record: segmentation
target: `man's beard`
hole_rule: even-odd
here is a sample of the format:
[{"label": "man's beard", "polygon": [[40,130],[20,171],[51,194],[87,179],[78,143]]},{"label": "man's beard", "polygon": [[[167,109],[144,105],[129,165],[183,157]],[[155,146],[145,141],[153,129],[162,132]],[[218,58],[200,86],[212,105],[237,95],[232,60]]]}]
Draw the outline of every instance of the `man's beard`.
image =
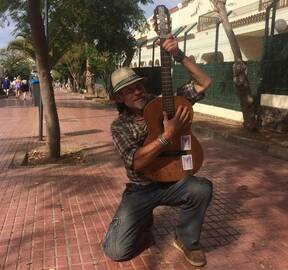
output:
[{"label": "man's beard", "polygon": [[135,109],[142,110],[143,110],[145,106],[147,101],[146,100],[145,98],[138,100],[134,102],[134,105]]}]

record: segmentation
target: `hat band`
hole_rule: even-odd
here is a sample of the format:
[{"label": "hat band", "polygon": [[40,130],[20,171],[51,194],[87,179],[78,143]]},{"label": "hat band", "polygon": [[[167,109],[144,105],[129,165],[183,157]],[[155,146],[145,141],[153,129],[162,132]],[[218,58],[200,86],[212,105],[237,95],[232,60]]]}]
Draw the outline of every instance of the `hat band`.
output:
[{"label": "hat band", "polygon": [[136,74],[132,74],[132,75],[124,79],[118,83],[114,86],[114,91],[115,91],[119,90],[117,89],[120,88],[125,84],[135,79],[141,79],[141,77],[140,77]]}]

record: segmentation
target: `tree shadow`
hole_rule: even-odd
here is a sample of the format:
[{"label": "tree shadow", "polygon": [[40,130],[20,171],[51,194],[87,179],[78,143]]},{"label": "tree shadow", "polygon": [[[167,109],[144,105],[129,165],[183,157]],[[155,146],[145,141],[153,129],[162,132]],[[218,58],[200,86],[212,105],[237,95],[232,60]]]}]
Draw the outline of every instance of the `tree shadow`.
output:
[{"label": "tree shadow", "polygon": [[[206,160],[200,172],[201,176],[209,178],[213,176],[212,180],[214,187],[213,198],[210,205],[207,210],[205,220],[202,231],[200,243],[206,252],[210,252],[224,247],[228,247],[251,234],[255,236],[255,232],[259,234],[256,238],[261,237],[262,241],[269,241],[271,238],[271,226],[280,229],[281,231],[285,230],[285,225],[277,222],[274,218],[275,212],[279,211],[281,220],[288,215],[287,197],[288,185],[287,181],[283,177],[288,171],[287,167],[283,166],[285,161],[273,158],[269,156],[261,155],[255,151],[246,149],[241,147],[231,146],[210,140],[208,141],[202,140],[203,145],[206,153]],[[153,230],[157,240],[155,248],[159,255],[158,262],[164,264],[168,262],[178,261],[182,254],[175,255],[174,247],[171,246],[177,224],[177,218],[180,209],[162,206],[155,209],[155,216]],[[260,225],[262,231],[255,231],[254,227],[243,225],[252,220],[255,226]],[[151,259],[149,269],[157,269],[154,260]],[[253,249],[253,243],[247,243],[247,250]],[[263,164],[269,164],[266,168]]]},{"label": "tree shadow", "polygon": [[[76,235],[78,240],[77,244],[80,249],[83,249],[85,254],[88,253],[90,257],[86,262],[96,263],[103,255],[101,249],[101,243],[108,225],[117,206],[121,196],[123,185],[119,186],[119,177],[104,174],[104,171],[98,168],[91,168],[80,166],[76,166],[72,171],[70,166],[62,166],[51,165],[35,168],[30,168],[10,170],[10,177],[4,179],[9,187],[12,181],[18,190],[22,190],[23,194],[30,194],[29,198],[29,202],[22,212],[17,214],[17,218],[22,222],[15,225],[21,233],[14,234],[7,244],[7,249],[19,252],[19,260],[12,263],[7,262],[5,266],[8,270],[9,265],[19,265],[20,261],[24,263],[31,263],[33,269],[35,261],[41,260],[46,261],[47,255],[56,257],[56,251],[59,247],[57,244],[58,240],[63,243],[59,246],[66,250],[62,256],[72,256],[69,252],[75,247]],[[20,253],[29,246],[30,248],[29,256],[23,257]],[[34,246],[32,254],[39,254],[31,259],[32,250],[31,245],[32,241]],[[44,267],[55,267],[56,265],[51,264]],[[16,200],[11,195],[11,201]],[[9,251],[5,256],[10,257]],[[64,239],[65,233],[68,238]],[[21,216],[25,217],[22,221]],[[21,197],[26,195],[18,195]]]},{"label": "tree shadow", "polygon": [[25,100],[14,98],[16,97],[8,97],[10,98],[0,99],[0,108],[6,107],[23,108],[30,108],[35,107],[33,103],[31,98]]},{"label": "tree shadow", "polygon": [[[57,233],[54,240],[62,239],[64,227],[71,231],[84,231],[83,237],[85,244],[81,242],[79,247],[88,248],[91,255],[96,257],[103,256],[100,245],[102,239],[121,198],[121,195],[126,179],[122,163],[115,151],[112,142],[105,142],[85,149],[88,162],[82,165],[49,165],[36,168],[21,168],[0,173],[1,183],[5,182],[23,188],[19,190],[25,194],[30,194],[30,208],[37,193],[39,199],[34,201],[38,208],[35,215],[30,215],[25,222],[36,229],[36,222],[43,222],[42,227],[37,227],[37,231],[25,232],[23,236],[15,236],[10,244],[11,250],[18,250],[20,245],[30,244],[34,237],[45,239],[46,235],[50,233],[51,227],[44,227],[50,224]],[[287,180],[283,176],[285,172],[285,161],[278,160],[233,146],[229,147],[227,152],[222,150],[228,147],[212,141],[208,142],[203,141],[207,158],[200,174],[208,178],[213,177],[214,189],[213,199],[207,211],[201,239],[201,243],[207,252],[230,245],[238,240],[245,233],[234,224],[249,218],[256,218],[259,223],[275,209],[280,211],[287,216],[287,193],[288,189]],[[168,262],[173,259],[163,255],[171,248],[170,241],[173,237],[174,229],[177,224],[178,209],[170,207],[160,207],[155,210],[155,222],[153,226],[153,232],[156,238],[156,248],[151,250],[157,253],[147,253],[149,265],[148,269],[156,269],[158,264]],[[98,133],[102,131],[97,129],[69,132],[67,137]],[[270,234],[271,227],[264,223],[263,239]],[[17,148],[31,148],[28,142],[21,143]],[[265,199],[267,203],[259,203],[259,199]],[[68,250],[73,247],[67,241]],[[8,211],[8,207],[3,207],[2,211]],[[255,208],[248,208],[251,204]],[[249,232],[254,232],[251,227]],[[61,216],[59,220],[54,219]],[[13,151],[13,147],[8,151]],[[20,225],[24,228],[24,223]]]},{"label": "tree shadow", "polygon": [[103,130],[97,129],[92,129],[88,130],[84,130],[71,132],[67,132],[63,133],[63,135],[68,136],[78,136],[92,134],[103,132]]},{"label": "tree shadow", "polygon": [[77,108],[86,109],[88,108],[94,110],[103,110],[114,111],[116,107],[114,104],[107,104],[96,102],[91,101],[87,101],[83,102],[83,98],[82,100],[72,100],[68,102],[65,102],[68,100],[62,101],[57,101],[57,108]]}]

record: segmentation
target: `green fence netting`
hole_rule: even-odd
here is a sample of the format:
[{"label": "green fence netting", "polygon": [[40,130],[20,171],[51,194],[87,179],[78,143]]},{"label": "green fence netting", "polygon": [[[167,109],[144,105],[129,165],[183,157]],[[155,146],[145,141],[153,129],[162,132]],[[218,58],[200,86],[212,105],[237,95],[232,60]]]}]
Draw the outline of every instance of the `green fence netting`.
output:
[{"label": "green fence netting", "polygon": [[[214,63],[212,64],[200,65],[203,70],[212,78],[213,82],[209,89],[206,92],[206,98],[200,102],[211,105],[219,106],[230,109],[239,110],[240,112],[240,105],[239,100],[236,94],[235,87],[233,83],[233,77],[232,68],[233,62],[226,62],[222,63]],[[246,61],[248,72],[248,77],[250,84],[252,94],[255,95],[256,94],[260,79],[260,67],[259,62]],[[173,87],[177,87],[190,80],[189,74],[187,73],[182,65],[175,65],[173,69]]]},{"label": "green fence netting", "polygon": [[[287,95],[288,91],[288,36],[278,37],[279,35],[269,39],[269,43],[267,46],[271,59],[268,59],[266,55],[261,62],[253,61],[247,61],[248,77],[252,95],[255,96],[262,93],[280,94]],[[233,62],[223,62],[225,63],[200,64],[201,68],[212,78],[213,82],[209,89],[207,90],[205,99],[200,102],[202,103],[241,111],[239,99],[238,99],[233,81],[233,74],[232,70]],[[155,68],[138,68],[134,70],[141,75],[149,78],[147,88],[158,94],[161,87],[160,76],[160,67]],[[173,88],[177,88],[190,80],[190,76],[182,65],[177,64],[173,66],[173,72],[172,76]]]}]

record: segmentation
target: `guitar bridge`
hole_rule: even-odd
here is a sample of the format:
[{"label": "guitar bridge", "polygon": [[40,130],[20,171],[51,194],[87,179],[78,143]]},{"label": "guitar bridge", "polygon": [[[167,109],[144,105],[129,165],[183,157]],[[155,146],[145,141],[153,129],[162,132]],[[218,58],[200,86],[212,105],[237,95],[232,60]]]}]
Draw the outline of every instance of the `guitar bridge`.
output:
[{"label": "guitar bridge", "polygon": [[176,156],[178,157],[179,155],[179,157],[183,155],[186,155],[187,153],[187,151],[183,151],[179,150],[181,151],[165,151],[163,152],[159,155],[160,157],[163,156],[169,157],[168,156],[172,157]]}]

